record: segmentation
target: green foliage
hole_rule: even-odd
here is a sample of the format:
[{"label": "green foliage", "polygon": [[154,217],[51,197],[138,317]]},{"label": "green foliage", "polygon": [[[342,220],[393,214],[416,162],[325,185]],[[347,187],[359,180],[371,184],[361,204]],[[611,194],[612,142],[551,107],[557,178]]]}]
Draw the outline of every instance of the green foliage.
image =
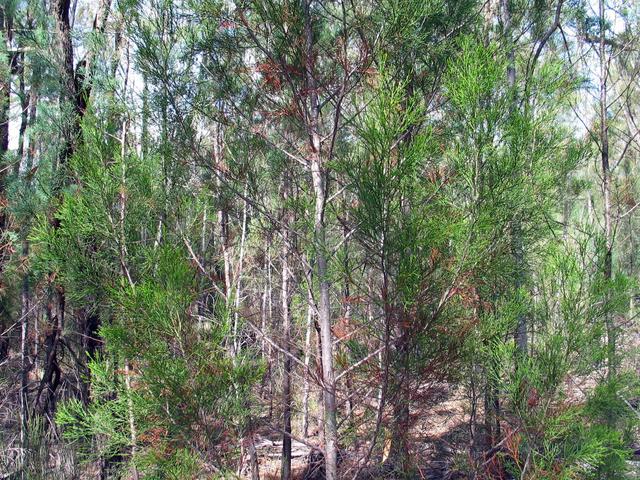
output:
[{"label": "green foliage", "polygon": [[[612,175],[613,275],[604,274],[608,240],[602,235],[599,178],[586,160],[599,157],[598,122],[581,112],[596,79],[589,68],[601,23],[581,1],[561,5],[560,28],[544,39],[556,6],[544,0],[495,2],[426,0],[229,2],[218,0],[124,0],[113,3],[105,32],[90,26],[96,4],[79,1],[72,23],[76,83],[90,77],[91,92],[85,112],[73,107],[61,65],[59,26],[44,2],[9,0],[2,11],[14,38],[0,46],[0,78],[12,78],[11,90],[37,99],[36,119],[29,113],[22,160],[15,152],[3,152],[0,203],[8,198],[9,227],[1,235],[2,344],[0,384],[7,392],[25,367],[30,400],[49,366],[57,377],[57,424],[66,442],[55,446],[57,432],[32,411],[22,466],[28,478],[62,478],[78,458],[101,468],[104,477],[127,477],[133,468],[148,479],[223,477],[238,457],[240,445],[266,423],[279,423],[281,363],[279,320],[284,229],[288,230],[291,350],[297,358],[313,359],[313,328],[308,352],[301,349],[308,317],[317,314],[316,240],[312,167],[327,175],[322,248],[328,262],[330,317],[347,334],[335,342],[340,447],[366,449],[362,432],[381,432],[367,457],[372,463],[381,449],[417,455],[409,441],[422,408],[435,402],[434,389],[464,385],[471,400],[470,440],[456,452],[456,465],[463,456],[468,476],[531,479],[631,479],[625,468],[638,426],[631,402],[640,396],[637,375],[628,372],[623,348],[612,357],[605,342],[633,320],[637,237],[634,135],[636,54],[632,48],[638,16],[625,6],[615,14],[626,30],[618,34],[606,18],[610,152],[625,173]],[[41,323],[52,292],[66,303],[60,332]],[[292,405],[299,404],[301,364],[292,362]],[[324,406],[314,404],[323,385],[311,371],[311,418]],[[44,341],[44,348],[21,349],[20,323],[25,320],[26,343]],[[527,326],[527,349],[517,347],[513,333]],[[409,473],[414,465],[386,458],[387,466]],[[2,445],[11,441],[21,424],[11,420]],[[18,386],[3,404],[20,406]],[[576,110],[584,123],[584,139],[575,130]],[[20,116],[11,96],[11,130]],[[620,374],[608,374],[604,365],[613,358]],[[77,61],[84,55],[93,62],[88,70]],[[259,315],[263,332],[248,323]],[[384,403],[377,413],[369,394]],[[511,15],[510,28],[505,28],[505,6]],[[17,174],[6,168],[21,159]]]},{"label": "green foliage", "polygon": [[100,460],[121,471],[134,465],[148,478],[182,478],[196,474],[203,465],[201,453],[206,451],[213,460],[221,455],[219,449],[245,422],[251,386],[261,374],[261,367],[249,356],[231,357],[227,348],[228,333],[227,314],[195,320],[195,306],[201,286],[183,250],[155,242],[158,228],[171,219],[165,209],[168,196],[163,178],[158,173],[164,156],[123,154],[118,137],[102,134],[110,125],[88,114],[83,124],[83,141],[71,160],[66,174],[73,178],[54,213],[55,222],[41,215],[29,236],[33,250],[32,270],[36,277],[43,277],[63,285],[67,301],[73,308],[84,308],[99,315],[102,324],[99,333],[104,343],[103,354],[89,361],[86,381],[91,383],[91,398],[88,404],[72,398],[59,407],[56,418],[66,438],[86,461]]},{"label": "green foliage", "polygon": [[[201,467],[194,444],[216,456],[216,446],[222,445],[248,413],[244,407],[252,385],[262,373],[250,359],[231,359],[223,343],[227,328],[214,320],[203,330],[199,330],[190,315],[194,297],[194,276],[181,251],[165,246],[150,257],[149,270],[137,285],[115,287],[111,293],[112,320],[101,328],[100,333],[106,344],[105,357],[91,362],[92,400],[88,407],[76,400],[70,400],[59,410],[57,418],[68,439],[82,441],[90,458],[113,458],[126,452],[136,452],[131,461],[149,478],[156,478],[161,471],[165,478],[178,478]],[[92,447],[96,441],[99,449]]]},{"label": "green foliage", "polygon": [[[506,419],[518,437],[504,463],[518,475],[528,474],[526,478],[623,478],[629,453],[630,435],[637,420],[636,415],[624,401],[621,392],[634,388],[638,378],[629,375],[600,383],[585,401],[578,385],[592,377],[605,357],[606,348],[601,341],[604,328],[601,295],[597,288],[602,272],[591,261],[592,249],[575,250],[552,242],[543,256],[544,263],[537,271],[536,285],[537,297],[534,302],[535,334],[528,357],[517,357],[514,343],[487,343],[493,356],[492,364],[501,367],[495,370],[493,380],[500,387]],[[513,318],[520,313],[512,310],[508,317]]]},{"label": "green foliage", "polygon": [[131,447],[131,435],[129,421],[129,401],[136,405],[139,399],[134,393],[125,389],[121,376],[116,373],[116,363],[102,358],[96,358],[89,363],[89,369],[91,373],[92,391],[92,403],[86,407],[79,399],[70,399],[60,407],[56,415],[56,421],[63,429],[65,438],[71,442],[79,453],[85,456],[84,460],[88,461],[96,459],[110,459],[119,455],[126,449]]}]

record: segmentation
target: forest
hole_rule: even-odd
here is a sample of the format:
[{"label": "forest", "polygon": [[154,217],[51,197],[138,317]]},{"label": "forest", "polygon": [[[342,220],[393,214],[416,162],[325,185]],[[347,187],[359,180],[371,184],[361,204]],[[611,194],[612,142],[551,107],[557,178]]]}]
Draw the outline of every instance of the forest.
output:
[{"label": "forest", "polygon": [[640,1],[623,0],[0,0],[0,480],[326,479],[615,480],[640,478],[640,182]]}]

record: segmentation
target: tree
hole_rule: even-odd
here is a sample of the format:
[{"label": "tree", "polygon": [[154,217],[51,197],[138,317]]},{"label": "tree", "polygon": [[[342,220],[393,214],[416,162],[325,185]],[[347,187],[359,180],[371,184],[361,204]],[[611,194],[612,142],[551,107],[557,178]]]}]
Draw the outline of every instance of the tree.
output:
[{"label": "tree", "polygon": [[0,404],[0,470],[13,478],[127,477],[352,478],[404,477],[463,478],[625,478],[636,437],[638,385],[635,363],[636,186],[637,14],[633,5],[579,2],[426,2],[415,0],[338,1],[310,0],[231,2],[220,1],[128,0],[91,2],[11,0],[0,9],[5,59],[0,74],[0,269],[1,273],[0,384],[6,394]]}]

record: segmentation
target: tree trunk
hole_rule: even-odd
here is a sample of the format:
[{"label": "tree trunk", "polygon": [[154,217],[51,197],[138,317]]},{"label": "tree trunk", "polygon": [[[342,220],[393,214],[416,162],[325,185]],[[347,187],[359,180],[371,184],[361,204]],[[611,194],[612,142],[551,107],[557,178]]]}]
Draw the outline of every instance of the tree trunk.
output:
[{"label": "tree trunk", "polygon": [[[239,354],[241,349],[240,332],[240,309],[242,293],[242,274],[244,262],[244,257],[247,229],[247,215],[248,205],[246,199],[243,203],[243,211],[241,233],[240,249],[237,269],[236,270],[237,279],[236,280],[236,286],[234,294],[234,310],[233,333],[233,356],[235,360]],[[245,198],[247,193],[247,188],[245,185]]]},{"label": "tree trunk", "polygon": [[[307,304],[307,315],[305,329],[305,338],[304,361],[305,369],[303,373],[303,396],[302,419],[302,430],[303,438],[307,439],[309,435],[309,404],[310,384],[309,373],[308,373],[311,357],[311,341],[313,330],[313,306],[312,285],[308,285]],[[308,278],[311,279],[311,272],[309,272]]]},{"label": "tree trunk", "polygon": [[[410,466],[409,457],[410,397],[411,392],[407,384],[408,379],[409,333],[406,328],[396,324],[395,331],[395,338],[393,342],[393,369],[394,373],[391,383],[391,394],[390,399],[392,408],[391,429],[391,442],[387,462],[396,472],[407,473]],[[392,318],[388,302],[385,298],[387,322],[392,322],[397,319]]]},{"label": "tree trunk", "polygon": [[14,172],[15,176],[19,176],[20,166],[24,159],[24,155],[25,135],[28,122],[29,107],[30,95],[26,95],[25,82],[25,64],[24,53],[19,53],[17,68],[19,76],[19,89],[18,96],[20,101],[21,113],[21,121],[19,129],[19,134],[17,155],[18,161],[15,165]]},{"label": "tree trunk", "polygon": [[[57,0],[52,6],[56,22],[57,38],[62,59],[61,72],[62,101],[71,103],[73,110],[73,117],[64,130],[64,146],[58,158],[59,179],[54,182],[52,192],[54,197],[60,201],[63,184],[64,171],[68,162],[76,150],[81,139],[82,127],[82,120],[85,114],[92,86],[92,75],[93,53],[89,51],[84,60],[78,64],[78,68],[74,70],[74,57],[70,23],[70,0]],[[51,284],[48,311],[49,322],[45,342],[47,349],[45,371],[39,390],[46,389],[49,393],[46,401],[42,404],[43,412],[52,414],[55,404],[55,391],[60,379],[61,371],[57,362],[57,349],[64,322],[64,312],[66,303],[64,287]],[[82,312],[83,323],[78,328],[92,339],[98,327],[98,317],[92,313]],[[102,0],[94,25],[94,31],[103,32],[106,24],[110,6],[110,0]],[[54,229],[60,228],[59,221],[54,214],[51,223]]]},{"label": "tree trunk", "polygon": [[[512,27],[510,0],[501,0],[503,34],[505,38],[507,53],[507,85],[510,91],[511,100],[509,107],[511,116],[517,107],[517,103],[514,90],[516,82],[515,55]],[[512,221],[511,236],[511,247],[516,269],[514,287],[519,291],[525,284],[525,271],[526,267],[524,258],[523,237],[520,214],[517,211]],[[515,337],[518,350],[522,355],[526,355],[528,342],[527,335],[527,328],[528,320],[526,314],[520,314],[518,317]]]},{"label": "tree trunk", "polygon": [[[348,325],[351,317],[350,284],[349,241],[349,229],[346,222],[343,228],[343,239],[342,239],[344,251],[344,266],[345,274],[343,296],[343,306],[342,315]],[[346,416],[351,423],[354,408],[353,395],[353,383],[351,373],[345,374],[345,383],[347,400],[346,403]],[[347,346],[341,345],[346,359],[349,359],[349,350]],[[345,221],[349,223],[349,216],[345,200],[342,208],[347,212]],[[349,368],[348,362],[345,368]]]},{"label": "tree trunk", "polygon": [[[8,225],[6,189],[6,168],[4,164],[9,146],[9,124],[12,56],[8,54],[8,69],[6,75],[0,78],[0,289],[4,288],[3,281],[4,266],[8,259],[10,249],[4,234],[7,230]],[[4,302],[0,300],[0,337],[0,363],[8,356],[9,341],[6,333],[5,321],[9,313],[5,309]],[[3,30],[3,37],[6,47],[10,47],[11,37],[11,17],[5,14],[5,8],[0,8],[0,26]]]},{"label": "tree trunk", "polygon": [[[23,461],[24,459],[24,453],[28,447],[29,392],[29,373],[31,364],[29,356],[29,325],[30,299],[29,276],[26,270],[23,275],[21,290],[21,368],[20,413],[21,424],[20,437]],[[22,257],[26,260],[29,254],[29,243],[25,240],[22,244]]]},{"label": "tree trunk", "polygon": [[[29,345],[30,287],[28,270],[29,242],[24,234],[22,242],[22,260],[24,264],[24,269],[21,288],[20,300],[21,306],[20,310],[21,320],[21,362],[20,421],[21,460],[24,467],[25,452],[28,448],[28,435],[29,401],[28,396],[30,363]],[[20,66],[20,97],[22,110],[18,151],[18,167],[15,172],[18,176],[21,166],[30,168],[31,159],[29,154],[25,155],[24,143],[26,130],[29,119],[29,102],[33,98],[31,94],[27,96],[25,91],[24,72],[24,55],[22,55]],[[26,190],[31,190],[31,182],[30,177],[26,177]],[[26,160],[27,165],[21,165]]]},{"label": "tree trunk", "polygon": [[255,445],[254,438],[253,428],[250,424],[250,431],[248,443],[248,450],[249,458],[251,473],[251,480],[260,480],[259,468],[259,464],[258,457]]},{"label": "tree trunk", "polygon": [[285,171],[282,195],[283,209],[285,209],[283,217],[282,242],[282,292],[283,348],[284,352],[282,405],[283,409],[283,433],[281,475],[281,480],[290,480],[291,476],[292,445],[291,438],[291,404],[292,400],[291,389],[291,374],[292,362],[290,357],[291,353],[291,325],[289,280],[290,276],[290,261],[291,243],[289,229],[291,225],[291,216],[287,204],[290,193],[290,188],[288,175]]},{"label": "tree trunk", "polygon": [[[608,74],[606,48],[606,24],[604,0],[598,0],[598,6],[599,22],[600,26],[599,39],[599,105],[601,170],[602,180],[605,250],[603,270],[605,282],[609,282],[612,277],[612,267],[613,237],[611,215],[611,173],[609,161],[609,145],[607,112],[608,108],[607,101],[607,78]],[[616,330],[613,317],[608,306],[609,295],[606,293],[605,304],[605,322],[607,337],[607,376],[611,379],[615,374],[617,369],[616,352]]]},{"label": "tree trunk", "polygon": [[[58,364],[58,359],[57,355],[60,336],[64,323],[65,298],[63,292],[57,292],[52,286],[49,296],[49,301],[46,308],[47,321],[45,339],[45,347],[44,372],[35,399],[36,404],[41,414],[49,417],[49,421],[53,421],[53,414],[55,410],[56,398],[56,391],[60,382],[61,370]],[[44,397],[41,395],[45,393]]]},{"label": "tree trunk", "polygon": [[327,200],[327,192],[328,174],[321,155],[321,138],[319,130],[319,121],[320,109],[314,67],[314,40],[311,13],[311,0],[304,0],[304,28],[306,45],[305,58],[305,77],[307,90],[309,94],[309,106],[307,127],[310,141],[310,160],[315,202],[314,231],[314,240],[319,288],[318,319],[321,333],[322,349],[321,355],[322,359],[325,449],[325,467],[327,480],[337,480],[337,427],[335,381],[333,358],[333,347],[331,325],[330,286],[328,276],[328,266],[326,238],[325,207]]}]

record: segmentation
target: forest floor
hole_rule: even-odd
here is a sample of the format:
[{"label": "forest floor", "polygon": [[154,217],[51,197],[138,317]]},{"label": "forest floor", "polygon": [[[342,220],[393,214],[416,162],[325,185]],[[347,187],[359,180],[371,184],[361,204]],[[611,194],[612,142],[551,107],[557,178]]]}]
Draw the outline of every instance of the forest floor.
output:
[{"label": "forest floor", "polygon": [[[412,457],[416,460],[417,478],[434,479],[455,478],[445,474],[455,462],[457,457],[467,456],[469,436],[469,413],[466,408],[468,400],[463,389],[454,389],[447,385],[443,384],[432,389],[432,401],[424,404],[421,408],[410,411],[413,425],[410,436],[410,442],[412,446]],[[282,436],[278,431],[258,430],[254,438],[258,459],[261,479],[275,480],[280,478]],[[374,478],[364,470],[359,471],[358,463],[365,455],[372,432],[358,432],[362,437],[355,440],[355,448],[350,448],[340,467],[340,476],[344,478]],[[317,480],[322,476],[315,476],[310,470],[308,461],[311,450],[308,445],[300,441],[293,441],[292,449],[293,453],[292,466],[294,480]],[[383,458],[374,458],[371,463],[382,464]],[[242,471],[248,479],[251,471],[247,468]],[[310,439],[308,443],[315,444],[314,439]]]},{"label": "forest floor", "polygon": [[[411,454],[416,471],[415,478],[422,480],[450,480],[471,478],[470,465],[472,464],[469,449],[471,435],[468,391],[463,387],[440,384],[431,387],[428,400],[411,412],[412,426],[410,438]],[[261,480],[275,480],[280,478],[282,438],[281,433],[271,430],[256,431],[255,440],[258,459]],[[378,468],[375,475],[367,475],[367,470],[359,470],[358,465],[365,456],[372,435],[372,431],[362,431],[350,447],[340,468],[340,477],[347,479],[376,479],[383,478],[394,479],[393,475],[382,475]],[[323,476],[310,474],[309,457],[311,450],[304,441],[293,441],[292,471],[294,480],[322,480]],[[586,401],[588,394],[598,382],[594,376],[568,379],[564,389],[569,395],[564,401],[568,404],[578,405]],[[640,457],[635,457],[629,464],[632,472],[637,472],[640,479]],[[378,453],[378,458],[372,456],[370,464],[382,465],[384,459]],[[319,439],[311,437],[307,443],[315,445]],[[248,479],[251,472],[247,469],[244,473]],[[638,368],[638,364],[625,366],[629,368]],[[482,416],[481,405],[477,415]],[[637,355],[629,358],[638,359]]]}]

